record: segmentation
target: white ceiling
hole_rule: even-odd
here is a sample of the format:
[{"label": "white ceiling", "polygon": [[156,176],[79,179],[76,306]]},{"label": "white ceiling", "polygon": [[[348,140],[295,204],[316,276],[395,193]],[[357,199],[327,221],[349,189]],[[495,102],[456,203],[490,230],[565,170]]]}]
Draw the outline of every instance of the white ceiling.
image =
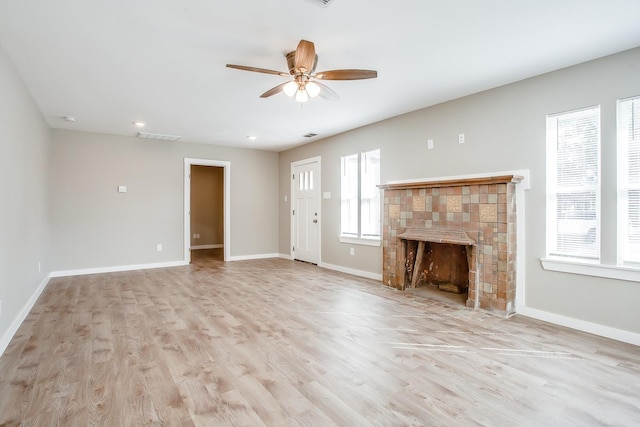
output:
[{"label": "white ceiling", "polygon": [[[145,132],[179,135],[183,141],[258,148],[278,151],[311,141],[302,136],[314,131],[318,139],[438,103],[634,47],[640,46],[640,1],[636,0],[334,0],[326,9],[311,0],[91,0],[0,0],[0,40],[51,127],[121,135],[136,135],[132,121],[146,121]],[[300,39],[314,41],[319,58],[317,70],[358,68],[378,70],[377,80],[325,82],[341,96],[336,102],[317,98],[302,106],[282,93],[263,100],[258,95],[284,81],[282,77],[225,68],[227,62],[288,72],[284,55],[295,49]],[[62,116],[75,116],[76,123],[64,122]]]}]

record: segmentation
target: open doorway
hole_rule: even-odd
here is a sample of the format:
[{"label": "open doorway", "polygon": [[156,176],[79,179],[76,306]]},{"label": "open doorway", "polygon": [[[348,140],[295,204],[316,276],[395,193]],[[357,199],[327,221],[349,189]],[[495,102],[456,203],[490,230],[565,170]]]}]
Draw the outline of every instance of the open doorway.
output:
[{"label": "open doorway", "polygon": [[192,260],[197,257],[194,251],[198,251],[198,259],[204,256],[223,259],[224,237],[224,168],[215,166],[191,165],[191,200],[190,231]]},{"label": "open doorway", "polygon": [[230,253],[230,162],[200,159],[185,159],[184,208],[185,206],[184,223],[185,262],[191,263],[192,257],[192,251],[198,250],[217,253],[214,255],[228,261]]}]

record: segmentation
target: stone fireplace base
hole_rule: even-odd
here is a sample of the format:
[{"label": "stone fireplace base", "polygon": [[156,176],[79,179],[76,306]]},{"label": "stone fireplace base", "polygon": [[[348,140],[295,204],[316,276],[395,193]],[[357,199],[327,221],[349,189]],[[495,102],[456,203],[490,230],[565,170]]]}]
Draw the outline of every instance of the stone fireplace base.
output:
[{"label": "stone fireplace base", "polygon": [[515,186],[523,178],[513,175],[473,179],[428,181],[406,184],[388,184],[379,186],[384,190],[383,252],[383,284],[403,290],[409,285],[413,288],[420,279],[421,265],[414,265],[423,262],[422,256],[412,255],[416,262],[411,267],[411,278],[407,278],[407,241],[424,242],[417,245],[417,251],[424,250],[425,242],[463,245],[467,248],[468,272],[468,307],[484,309],[506,315],[512,314],[515,310],[516,268],[516,219]]}]

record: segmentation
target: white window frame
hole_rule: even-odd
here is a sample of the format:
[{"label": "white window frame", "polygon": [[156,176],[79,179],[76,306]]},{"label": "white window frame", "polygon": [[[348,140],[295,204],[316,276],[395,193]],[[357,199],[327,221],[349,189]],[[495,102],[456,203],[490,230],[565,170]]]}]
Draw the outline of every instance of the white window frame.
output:
[{"label": "white window frame", "polygon": [[[363,190],[362,185],[367,166],[367,156],[375,152],[380,159],[380,149],[375,149],[341,156],[341,200],[340,233],[339,238],[340,242],[354,244],[373,246],[380,246],[381,242],[381,191],[377,186],[380,182],[380,172],[378,168],[378,176],[372,180],[374,187],[368,190]],[[377,235],[367,235],[363,234],[363,202],[365,199],[370,201],[372,194],[377,194],[377,228],[378,232]],[[345,207],[345,203],[352,203],[355,201],[357,205],[357,212],[354,214],[357,219],[357,232],[354,228],[348,232],[344,232],[345,217],[345,209],[349,210],[353,215],[353,208]],[[357,168],[349,167],[348,162],[353,160],[355,155],[357,159]],[[357,182],[357,198],[352,194],[355,189],[345,187],[353,187],[353,181]],[[351,229],[355,225],[352,218],[351,225]],[[353,175],[348,176],[349,172]],[[375,198],[373,202],[375,206]]]},{"label": "white window frame", "polygon": [[[640,268],[640,255],[639,251],[640,239],[637,235],[640,231],[640,227],[636,226],[631,231],[628,226],[631,219],[629,214],[630,206],[629,191],[640,192],[640,164],[636,164],[640,159],[636,159],[636,163],[632,166],[634,170],[630,171],[630,147],[640,152],[640,137],[634,137],[640,130],[632,130],[632,136],[630,140],[628,126],[640,127],[640,123],[636,123],[632,117],[624,117],[622,113],[623,104],[630,103],[631,109],[630,113],[633,117],[634,109],[640,109],[640,96],[617,100],[617,150],[618,154],[617,163],[617,208],[618,212],[617,223],[617,264],[620,266]],[[637,223],[640,219],[636,212],[633,219]],[[634,209],[637,213],[638,208],[637,204]],[[632,234],[636,234],[636,239],[632,238]],[[630,172],[635,178],[630,178]],[[631,246],[636,246],[634,251]]]},{"label": "white window frame", "polygon": [[[616,254],[610,253],[601,253],[601,260],[597,263],[591,263],[578,259],[561,259],[548,256],[540,260],[542,265],[545,270],[605,278],[636,282],[640,282],[640,264],[633,262],[625,262],[622,254],[624,241],[620,233],[627,233],[626,224],[628,220],[626,207],[621,207],[625,202],[625,192],[632,187],[638,188],[635,182],[631,187],[628,183],[625,170],[628,164],[628,151],[621,140],[620,117],[620,103],[628,100],[640,98],[639,96],[617,100],[618,112],[616,121],[617,125],[617,159],[616,170],[611,172],[617,177],[617,215],[614,215],[617,229],[616,244]],[[602,264],[602,258],[615,260],[615,264]],[[551,167],[547,158],[547,168]],[[602,128],[602,121],[599,126]],[[547,221],[547,228],[550,222]],[[599,149],[602,150],[602,144]],[[612,125],[611,123],[605,125]]]},{"label": "white window frame", "polygon": [[[599,264],[601,259],[600,238],[601,162],[601,109],[599,105],[586,108],[564,112],[547,116],[547,196],[546,215],[547,221],[546,248],[547,258],[552,259],[574,261],[585,263]],[[596,114],[598,127],[596,137],[596,174],[595,181],[591,183],[586,182],[572,186],[558,184],[558,121],[563,118],[573,116],[584,114]],[[578,218],[571,218],[571,212],[565,212],[566,217],[560,217],[558,210],[558,196],[565,194],[581,194],[587,195],[592,192],[596,195],[593,204],[594,216],[592,220],[578,217],[586,212],[577,208]],[[577,204],[589,202],[588,198],[582,199],[578,197],[573,201]],[[563,240],[567,243],[567,249],[562,249],[557,245]],[[564,234],[559,227],[563,227],[567,230]],[[579,246],[584,246],[582,252]]]}]

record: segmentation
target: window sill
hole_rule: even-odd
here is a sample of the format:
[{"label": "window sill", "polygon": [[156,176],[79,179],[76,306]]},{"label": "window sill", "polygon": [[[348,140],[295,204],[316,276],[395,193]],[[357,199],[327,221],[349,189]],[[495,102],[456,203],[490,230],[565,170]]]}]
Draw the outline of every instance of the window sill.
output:
[{"label": "window sill", "polygon": [[345,243],[360,245],[369,246],[375,246],[379,247],[381,244],[381,239],[355,238],[357,237],[339,236],[340,242]]},{"label": "window sill", "polygon": [[587,263],[575,261],[560,260],[544,258],[540,260],[542,265],[545,270],[568,273],[585,275],[606,278],[629,281],[640,282],[640,269],[621,266],[608,265]]}]

